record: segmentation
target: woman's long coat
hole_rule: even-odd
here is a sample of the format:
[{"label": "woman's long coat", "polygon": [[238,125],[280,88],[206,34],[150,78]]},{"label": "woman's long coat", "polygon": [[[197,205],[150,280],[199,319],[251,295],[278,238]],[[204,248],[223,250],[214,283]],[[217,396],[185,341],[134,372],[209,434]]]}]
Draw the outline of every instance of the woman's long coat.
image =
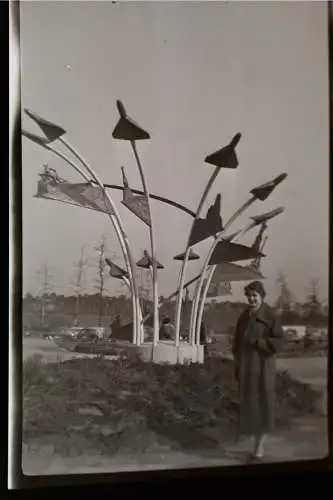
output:
[{"label": "woman's long coat", "polygon": [[283,331],[271,308],[266,304],[262,304],[256,313],[250,315],[250,308],[244,311],[238,320],[232,349],[235,361],[235,372],[239,385],[240,419],[240,431],[245,434],[268,433],[274,429],[275,419],[275,389],[276,367],[276,353],[280,348],[283,335]]}]

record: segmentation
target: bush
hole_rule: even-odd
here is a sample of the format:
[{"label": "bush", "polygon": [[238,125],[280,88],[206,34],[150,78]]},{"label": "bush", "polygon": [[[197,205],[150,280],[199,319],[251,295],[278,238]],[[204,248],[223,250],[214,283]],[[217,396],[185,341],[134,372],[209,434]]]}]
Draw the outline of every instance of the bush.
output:
[{"label": "bush", "polygon": [[[238,418],[237,385],[234,379],[232,362],[216,358],[209,359],[204,365],[176,366],[153,365],[136,359],[120,359],[116,361],[109,361],[102,358],[88,359],[76,359],[56,364],[43,364],[39,358],[27,361],[24,365],[24,439],[51,434],[74,436],[81,435],[93,442],[98,448],[111,453],[125,446],[142,450],[153,441],[152,434],[157,440],[166,438],[170,429],[178,429],[177,440],[181,440],[188,429],[200,429],[213,426],[219,426],[227,429],[234,428]],[[292,384],[286,373],[277,378],[277,407],[279,418],[313,410],[309,402],[310,395],[301,388]],[[86,414],[82,414],[84,408]]]}]

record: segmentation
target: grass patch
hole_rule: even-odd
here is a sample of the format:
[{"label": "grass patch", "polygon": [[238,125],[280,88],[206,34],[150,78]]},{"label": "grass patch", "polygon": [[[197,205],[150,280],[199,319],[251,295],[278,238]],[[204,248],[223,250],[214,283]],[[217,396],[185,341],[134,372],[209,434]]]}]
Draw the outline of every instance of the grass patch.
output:
[{"label": "grass patch", "polygon": [[[202,449],[213,445],[213,440],[205,431],[214,428],[225,429],[225,436],[231,436],[237,427],[238,416],[237,385],[234,379],[232,362],[216,358],[208,359],[204,365],[176,366],[155,365],[132,359],[106,360],[102,358],[88,359],[75,359],[61,363],[43,364],[41,358],[35,357],[25,362],[23,371],[24,415],[23,433],[25,442],[55,436],[78,442],[84,440],[103,453],[111,454],[123,450],[138,453],[163,445],[178,449]],[[290,381],[288,374],[280,374],[277,379],[277,416],[281,423],[290,417],[314,411],[313,396],[305,386]]]}]

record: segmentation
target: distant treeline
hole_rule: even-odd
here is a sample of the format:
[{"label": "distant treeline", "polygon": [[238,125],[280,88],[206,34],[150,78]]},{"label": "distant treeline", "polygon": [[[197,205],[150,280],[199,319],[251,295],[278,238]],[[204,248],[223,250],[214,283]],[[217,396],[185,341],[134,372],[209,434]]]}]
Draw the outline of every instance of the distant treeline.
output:
[{"label": "distant treeline", "polygon": [[[44,324],[53,327],[68,326],[77,317],[81,326],[92,326],[97,324],[97,319],[102,308],[102,323],[106,326],[111,323],[119,316],[121,324],[128,324],[132,319],[132,303],[128,296],[122,295],[114,297],[105,296],[101,299],[100,294],[85,294],[79,297],[79,304],[76,296],[57,295],[53,293],[40,298],[27,293],[23,300],[23,308],[24,326],[30,328],[41,324],[41,312],[44,307]],[[217,333],[226,332],[230,327],[234,326],[239,316],[246,306],[246,303],[225,301],[206,304],[204,320],[208,328]],[[288,308],[276,311],[280,316],[282,324],[286,325],[299,324],[305,324],[316,327],[326,327],[328,323],[328,318],[320,312],[303,308],[299,311]],[[160,318],[166,315],[173,319],[175,302],[167,301],[161,296]],[[182,320],[182,328],[187,328],[191,309],[191,300],[184,302]],[[152,303],[148,301],[142,301],[143,314],[152,311]]]}]

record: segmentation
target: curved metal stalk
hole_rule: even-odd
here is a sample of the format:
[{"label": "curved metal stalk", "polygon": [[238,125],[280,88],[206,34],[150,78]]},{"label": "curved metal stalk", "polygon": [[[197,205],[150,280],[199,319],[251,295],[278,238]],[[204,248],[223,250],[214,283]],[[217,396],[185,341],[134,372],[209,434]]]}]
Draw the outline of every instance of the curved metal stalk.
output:
[{"label": "curved metal stalk", "polygon": [[[91,183],[92,181],[80,167],[76,165],[73,161],[64,154],[51,146],[47,144],[37,143],[46,150],[50,151],[63,160],[69,165],[87,181],[87,182]],[[139,338],[141,338],[137,334],[137,330],[141,328],[142,318],[140,324],[139,322],[142,317],[138,309],[138,305],[137,304],[134,312],[134,306],[133,309],[133,330],[135,331],[135,335],[133,331],[133,343],[137,343]],[[74,149],[72,146],[62,139],[62,141],[67,148],[74,154],[87,169],[92,176],[96,177],[94,183],[100,185],[97,180],[97,176],[92,171],[91,167],[87,166],[85,161],[81,157]],[[114,220],[111,215],[112,214],[108,214],[118,235],[118,228],[122,233],[121,237],[126,236],[119,222],[120,229],[114,225]],[[113,203],[108,194],[106,194],[107,197],[113,209],[114,209]],[[138,326],[135,326],[135,322]],[[132,292],[131,287],[130,290]]]},{"label": "curved metal stalk", "polygon": [[[149,197],[156,200],[174,207],[177,208],[182,211],[193,217],[195,217],[195,213],[194,212],[183,205],[167,198],[157,195],[150,193],[149,192]],[[103,185],[107,188],[119,190],[124,190],[124,187],[122,186],[111,184],[105,184]],[[132,193],[135,194],[143,195],[146,194],[142,191],[131,188]]]},{"label": "curved metal stalk", "polygon": [[[186,283],[184,284],[183,289],[185,289],[187,288],[201,277],[198,275],[196,276]],[[166,297],[162,303],[171,299],[178,295],[178,290],[177,290],[171,294],[167,297]],[[148,313],[143,317],[142,322],[144,323],[150,318],[152,314],[150,313]],[[161,304],[159,304],[159,309],[161,306]]]},{"label": "curved metal stalk", "polygon": [[[204,281],[205,276],[209,263],[211,257],[218,243],[222,240],[224,235],[226,231],[235,220],[241,215],[253,204],[256,199],[257,198],[253,196],[243,204],[231,217],[227,222],[224,228],[215,238],[210,248],[207,256],[204,262],[200,276],[200,278],[196,286],[194,297],[192,303],[190,322],[190,327],[189,331],[191,340],[193,345],[195,345],[196,331],[200,331],[200,327],[201,323],[197,320],[198,309],[201,292]],[[211,273],[210,280],[212,279],[213,273],[217,267],[213,265],[213,269]]]},{"label": "curved metal stalk", "polygon": [[150,204],[150,195],[148,191],[144,174],[140,159],[137,150],[135,141],[131,140],[130,142],[139,171],[144,192],[147,201],[148,211],[150,223],[149,227],[151,248],[152,260],[152,270],[153,292],[153,307],[154,315],[153,338],[153,346],[156,346],[159,339],[159,312],[158,307],[159,299],[158,292],[157,271],[156,250],[155,245],[153,225],[151,209]]},{"label": "curved metal stalk", "polygon": [[139,315],[137,305],[138,292],[135,275],[135,265],[131,253],[127,236],[122,226],[120,217],[111,197],[104,186],[104,185],[90,165],[86,162],[70,143],[62,137],[59,137],[59,141],[72,152],[75,157],[85,166],[87,170],[99,186],[103,191],[111,206],[113,213],[108,212],[109,217],[117,234],[128,272],[129,273],[133,308],[133,343],[137,345],[140,338],[140,332],[141,326],[139,320]]},{"label": "curved metal stalk", "polygon": [[[235,234],[235,237],[230,239],[230,241],[235,241],[237,240],[246,233],[257,225],[256,224],[255,222],[251,222],[245,226],[242,230]],[[194,327],[195,328],[194,333],[195,344],[198,345],[200,344],[200,326],[199,322],[195,322]],[[202,288],[204,276],[204,272],[200,275],[200,279],[198,284],[201,285],[200,288],[199,293]],[[209,259],[207,255],[207,261],[208,263],[213,253],[213,251],[210,253],[209,251]],[[207,265],[206,270],[208,266],[209,265]]]},{"label": "curved metal stalk", "polygon": [[179,347],[180,327],[180,321],[183,295],[185,275],[186,268],[190,251],[190,239],[192,230],[196,220],[199,218],[205,201],[212,186],[217,176],[221,169],[220,167],[216,167],[207,184],[204,191],[198,206],[195,217],[190,230],[187,242],[184,258],[182,262],[181,268],[178,280],[177,289],[178,293],[176,305],[175,322],[175,345]]},{"label": "curved metal stalk", "polygon": [[[63,160],[75,170],[80,175],[88,182],[89,182],[90,184],[91,180],[82,169],[78,166],[69,158],[64,154],[46,143],[38,142],[38,145],[43,148],[54,153],[57,156]],[[22,130],[22,135],[27,138],[29,139],[29,134],[24,130]]]},{"label": "curved metal stalk", "polygon": [[[196,327],[196,340],[200,335],[200,328],[202,321],[204,310],[205,303],[207,296],[207,295],[212,278],[216,269],[217,265],[212,265],[209,271],[209,273],[202,294],[201,300],[199,302],[199,311],[197,316]],[[235,242],[239,239],[241,235],[239,234],[231,241]]]},{"label": "curved metal stalk", "polygon": [[51,146],[42,146],[46,149],[52,152],[57,156],[64,160],[65,161],[78,173],[88,182],[89,182],[90,184],[91,180],[82,169],[72,162],[70,158],[69,158],[61,152],[57,150]]},{"label": "curved metal stalk", "polygon": [[[137,298],[137,304],[139,320],[138,334],[137,343],[138,346],[143,344],[144,342],[144,329],[142,312],[140,302],[138,296]],[[122,277],[122,279],[129,290],[131,294],[131,291],[130,281],[127,277]]]}]

